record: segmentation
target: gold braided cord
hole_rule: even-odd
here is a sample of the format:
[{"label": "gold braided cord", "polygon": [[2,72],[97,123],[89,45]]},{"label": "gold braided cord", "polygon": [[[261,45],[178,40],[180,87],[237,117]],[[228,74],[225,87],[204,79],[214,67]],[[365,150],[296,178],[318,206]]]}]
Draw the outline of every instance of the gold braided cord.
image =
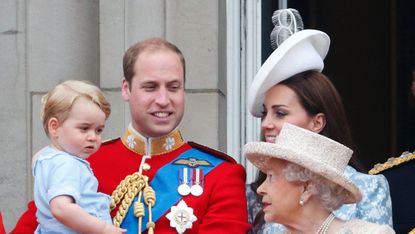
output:
[{"label": "gold braided cord", "polygon": [[404,152],[401,156],[397,157],[392,157],[388,159],[385,163],[380,164],[376,164],[369,172],[369,174],[374,175],[391,168],[399,165],[408,161],[415,159],[415,154],[413,153],[408,152]]},{"label": "gold braided cord", "polygon": [[143,217],[145,216],[145,212],[144,205],[142,202],[136,202],[134,205],[134,213],[136,217]]},{"label": "gold braided cord", "polygon": [[149,217],[147,225],[148,233],[151,234],[154,232],[155,223],[152,220],[152,205],[153,207],[156,201],[155,191],[149,186],[148,186],[144,188],[144,200],[148,206],[149,213]]},{"label": "gold braided cord", "polygon": [[155,223],[154,222],[150,222],[150,220],[147,224],[147,226],[146,226],[148,230],[148,234],[154,234]]},{"label": "gold braided cord", "polygon": [[151,187],[148,186],[144,188],[144,199],[147,205],[150,206],[154,206],[154,205],[156,201],[155,192]]},{"label": "gold braided cord", "polygon": [[137,176],[133,174],[134,175],[129,175],[123,180],[121,182],[113,192],[111,196],[112,197],[112,201],[110,207],[111,210],[115,209],[116,205],[119,204],[119,203],[126,193],[130,185],[132,180],[136,178]]},{"label": "gold braided cord", "polygon": [[411,230],[408,234],[415,234],[415,228]]},{"label": "gold braided cord", "polygon": [[138,197],[137,201],[134,206],[134,213],[135,215],[138,219],[138,227],[137,233],[140,234],[141,234],[142,226],[142,220],[145,214],[144,204],[141,202],[142,192],[143,191],[140,191]]},{"label": "gold braided cord", "polygon": [[124,197],[124,198],[121,203],[115,217],[114,216],[113,222],[115,226],[119,227],[124,219],[127,212],[133,201],[134,197],[138,194],[139,188],[133,184],[133,185],[128,188],[127,192]]},{"label": "gold braided cord", "polygon": [[143,216],[144,218],[145,212],[144,205],[141,201],[142,192],[144,189],[144,200],[148,206],[149,220],[147,225],[148,233],[154,233],[155,224],[152,220],[152,206],[154,206],[156,199],[155,191],[149,186],[148,181],[148,177],[142,175],[138,172],[135,172],[134,174],[126,176],[126,178],[122,181],[112,193],[112,202],[110,206],[111,210],[112,210],[121,202],[118,210],[113,220],[114,225],[118,227],[120,226],[128,211],[128,210],[132,204],[134,197],[138,196],[137,202],[135,202],[134,207],[134,214],[138,219],[138,233],[141,233],[142,221]]}]

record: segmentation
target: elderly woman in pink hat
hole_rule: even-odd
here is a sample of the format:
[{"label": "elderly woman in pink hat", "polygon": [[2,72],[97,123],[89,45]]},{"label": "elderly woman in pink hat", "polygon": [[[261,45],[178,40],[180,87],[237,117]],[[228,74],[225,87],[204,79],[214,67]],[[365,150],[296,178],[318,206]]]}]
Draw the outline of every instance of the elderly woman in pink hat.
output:
[{"label": "elderly woman in pink hat", "polygon": [[[353,149],[353,143],[344,108],[339,94],[329,79],[322,72],[324,65],[324,59],[328,52],[330,39],[326,33],[316,30],[306,30],[298,31],[299,25],[295,20],[301,18],[294,9],[277,10],[273,17],[275,27],[272,34],[278,46],[261,67],[257,73],[251,85],[248,96],[248,107],[251,114],[256,117],[261,118],[261,131],[266,142],[273,143],[280,133],[283,124],[288,123],[301,127],[330,138]],[[344,175],[360,188],[363,198],[357,203],[343,205],[333,211],[336,217],[344,220],[361,219],[375,223],[392,225],[392,210],[388,183],[385,177],[381,175],[366,175],[354,153],[344,171]],[[276,233],[281,232],[285,229],[278,223],[265,223],[261,213],[260,197],[254,193],[267,175],[260,173],[257,181],[247,187],[248,204],[250,221],[253,225],[252,233]],[[277,22],[282,20],[287,20],[286,24]],[[287,40],[283,40],[284,35],[289,36]],[[295,27],[287,29],[287,25]],[[297,13],[296,17],[292,16]]]},{"label": "elderly woman in pink hat", "polygon": [[363,234],[372,233],[395,233],[392,228],[387,225],[380,225],[357,219],[348,221],[340,220],[332,212],[345,203],[355,203],[361,200],[362,195],[358,187],[344,175],[344,171],[352,155],[353,151],[347,147],[320,134],[286,123],[282,128],[275,140],[275,143],[263,142],[249,142],[244,147],[244,153],[247,158],[266,175],[266,179],[257,190],[262,197],[264,216],[266,222],[272,222],[281,223],[288,229],[288,233],[315,233],[319,234],[334,233],[359,233]]}]

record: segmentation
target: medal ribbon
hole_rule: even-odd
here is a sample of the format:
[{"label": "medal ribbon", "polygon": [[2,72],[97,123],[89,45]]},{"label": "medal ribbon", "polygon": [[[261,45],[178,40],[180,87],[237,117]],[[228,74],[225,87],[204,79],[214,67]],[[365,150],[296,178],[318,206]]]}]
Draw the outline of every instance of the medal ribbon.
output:
[{"label": "medal ribbon", "polygon": [[[170,163],[160,168],[151,182],[150,185],[156,192],[156,204],[152,209],[153,221],[155,222],[183,197],[177,192],[177,180],[173,179],[172,175],[177,176],[178,170],[182,170],[187,165],[181,165],[173,164],[171,163],[179,159],[195,158],[199,160],[207,160],[212,166],[197,166],[202,169],[205,176],[216,167],[221,164],[224,160],[204,152],[198,150],[194,148],[191,148],[180,155]],[[128,229],[127,234],[137,234],[138,220],[133,211],[133,205],[131,205],[121,225],[122,228]],[[148,221],[148,213],[143,218],[143,231],[147,230],[146,225]],[[144,202],[145,210],[149,211],[147,206]],[[138,199],[135,196],[133,204]],[[155,229],[157,231],[157,225]]]}]

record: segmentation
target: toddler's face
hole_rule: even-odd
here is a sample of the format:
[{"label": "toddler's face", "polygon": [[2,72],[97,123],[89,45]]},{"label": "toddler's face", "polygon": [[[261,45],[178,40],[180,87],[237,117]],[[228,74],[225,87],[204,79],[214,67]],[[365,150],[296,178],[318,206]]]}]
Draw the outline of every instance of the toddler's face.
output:
[{"label": "toddler's face", "polygon": [[59,123],[56,137],[52,139],[53,145],[60,150],[67,152],[75,156],[85,159],[98,150],[101,144],[101,138],[105,123],[106,117],[104,112],[94,103],[90,100],[82,97],[75,101],[68,117],[63,123]]}]

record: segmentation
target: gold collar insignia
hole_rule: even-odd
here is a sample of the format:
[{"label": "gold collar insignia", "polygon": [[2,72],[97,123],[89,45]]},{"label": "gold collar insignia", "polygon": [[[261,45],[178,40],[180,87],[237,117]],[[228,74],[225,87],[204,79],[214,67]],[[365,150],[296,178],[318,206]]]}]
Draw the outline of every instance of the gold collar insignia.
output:
[{"label": "gold collar insignia", "polygon": [[123,144],[129,149],[141,155],[154,155],[158,155],[170,152],[177,149],[184,144],[184,142],[179,130],[176,129],[169,134],[165,136],[157,138],[147,138],[138,133],[131,125],[127,129],[121,139]]}]

